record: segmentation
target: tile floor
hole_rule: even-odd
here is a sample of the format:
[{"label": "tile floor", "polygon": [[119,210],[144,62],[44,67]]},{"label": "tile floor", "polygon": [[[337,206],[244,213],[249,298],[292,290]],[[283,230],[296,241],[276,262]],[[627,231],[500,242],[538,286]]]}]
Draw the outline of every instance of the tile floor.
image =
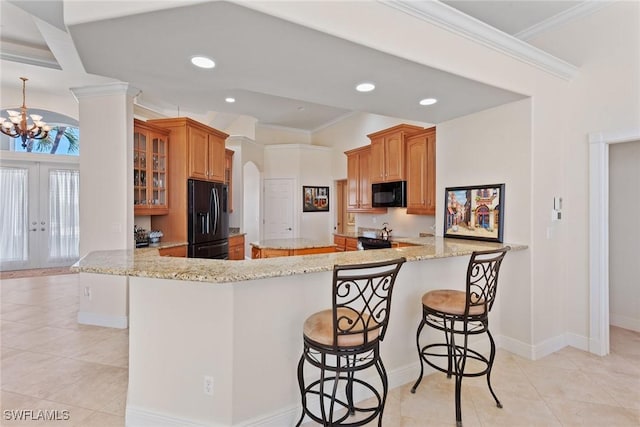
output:
[{"label": "tile floor", "polygon": [[[76,323],[78,274],[9,279],[1,282],[1,426],[123,426],[128,376],[128,331],[79,325]],[[502,350],[498,352],[492,383],[505,408],[497,409],[487,389],[484,378],[465,379],[463,383],[463,419],[465,427],[486,426],[640,426],[640,334],[615,327],[611,329],[611,354],[603,358],[569,347],[535,362],[524,359]],[[383,424],[389,427],[454,426],[453,381],[447,380],[444,374],[437,373],[424,378],[416,394],[410,394],[410,383],[390,391]],[[6,410],[32,410],[35,417],[38,410],[57,410],[58,418],[70,418],[65,421],[8,421]]]}]

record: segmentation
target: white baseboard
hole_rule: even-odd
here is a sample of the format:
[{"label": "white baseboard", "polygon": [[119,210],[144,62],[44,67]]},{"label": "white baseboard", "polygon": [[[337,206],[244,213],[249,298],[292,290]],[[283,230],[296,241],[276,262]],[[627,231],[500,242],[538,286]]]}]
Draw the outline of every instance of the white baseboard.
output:
[{"label": "white baseboard", "polygon": [[566,333],[566,339],[567,345],[585,351],[589,352],[589,338],[585,336],[580,335],[571,333]]},{"label": "white baseboard", "polygon": [[128,427],[206,427],[204,426],[215,427],[209,424],[200,423],[185,419],[172,416],[135,407],[127,404],[125,418],[125,426]]},{"label": "white baseboard", "polygon": [[640,319],[632,318],[627,316],[619,315],[610,312],[610,325],[638,332],[640,332]]},{"label": "white baseboard", "polygon": [[526,359],[531,360],[533,359],[534,351],[534,347],[529,344],[523,342],[506,336],[496,336],[496,346]]},{"label": "white baseboard", "polygon": [[78,323],[82,324],[115,328],[122,329],[126,329],[128,326],[128,316],[114,316],[99,314],[88,312],[78,312],[77,319]]}]

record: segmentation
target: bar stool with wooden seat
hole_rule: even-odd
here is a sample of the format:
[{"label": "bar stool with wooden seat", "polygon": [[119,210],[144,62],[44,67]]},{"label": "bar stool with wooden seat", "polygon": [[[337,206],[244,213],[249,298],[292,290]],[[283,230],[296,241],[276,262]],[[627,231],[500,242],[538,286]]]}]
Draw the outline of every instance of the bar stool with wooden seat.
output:
[{"label": "bar stool with wooden seat", "polygon": [[[488,387],[498,407],[502,406],[491,386],[490,377],[495,355],[495,343],[488,326],[488,316],[495,299],[500,267],[503,259],[510,246],[495,250],[477,251],[472,253],[468,266],[466,278],[466,291],[450,290],[435,290],[425,293],[422,297],[423,315],[417,331],[416,339],[421,367],[420,375],[411,390],[414,394],[421,381],[424,373],[424,363],[455,378],[455,400],[456,422],[458,427],[462,427],[461,402],[461,386],[463,377],[479,376],[486,375]],[[490,344],[490,353],[488,357],[468,347],[469,336],[486,333]],[[425,325],[444,332],[445,342],[429,344],[421,347],[420,342],[421,333]],[[480,368],[465,372],[467,358],[479,361]]]},{"label": "bar stool with wooden seat", "polygon": [[[303,330],[303,352],[298,365],[298,379],[302,401],[302,413],[297,425],[301,424],[305,416],[325,426],[361,426],[379,417],[378,426],[381,422],[388,389],[387,375],[379,353],[379,344],[384,338],[390,315],[390,304],[393,287],[401,266],[407,260],[400,258],[395,260],[363,264],[335,266],[333,272],[332,308],[315,313],[306,319]],[[382,385],[382,392],[378,391],[375,386],[356,377],[356,372],[375,366]],[[305,362],[321,370],[318,379],[305,386],[304,371]],[[372,395],[376,404],[364,403],[356,407],[354,396],[359,397]],[[317,401],[310,402],[310,396],[317,396]]]}]

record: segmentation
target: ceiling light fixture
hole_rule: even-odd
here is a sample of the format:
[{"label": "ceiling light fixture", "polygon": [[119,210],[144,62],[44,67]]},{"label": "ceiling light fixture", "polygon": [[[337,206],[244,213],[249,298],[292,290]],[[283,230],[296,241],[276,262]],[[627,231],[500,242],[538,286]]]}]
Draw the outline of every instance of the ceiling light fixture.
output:
[{"label": "ceiling light fixture", "polygon": [[363,82],[365,83],[361,83],[356,86],[356,90],[360,92],[369,92],[374,90],[375,89],[375,85],[373,83],[367,82]]},{"label": "ceiling light fixture", "polygon": [[24,77],[19,77],[23,82],[23,102],[19,112],[12,110],[7,110],[9,122],[4,117],[0,117],[0,132],[13,138],[21,138],[23,148],[27,148],[27,140],[34,139],[46,139],[51,127],[42,121],[42,116],[34,114],[30,115],[32,123],[28,123],[25,90],[26,82],[28,79]]},{"label": "ceiling light fixture", "polygon": [[196,66],[200,68],[210,69],[215,67],[215,62],[210,58],[203,56],[195,56],[191,57],[191,63]]},{"label": "ceiling light fixture", "polygon": [[225,102],[230,103],[234,103],[236,101],[235,98],[231,97],[227,97],[226,99],[225,97]]},{"label": "ceiling light fixture", "polygon": [[420,105],[425,106],[432,105],[438,102],[437,99],[433,98],[426,98],[419,101],[419,103]]}]

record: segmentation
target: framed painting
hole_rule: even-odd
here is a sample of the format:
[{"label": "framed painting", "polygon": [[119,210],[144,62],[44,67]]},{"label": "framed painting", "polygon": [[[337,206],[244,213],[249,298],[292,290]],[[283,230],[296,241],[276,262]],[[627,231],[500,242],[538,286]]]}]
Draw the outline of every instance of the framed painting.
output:
[{"label": "framed painting", "polygon": [[505,184],[456,187],[445,187],[444,237],[468,239],[498,242],[503,242],[504,208]]},{"label": "framed painting", "polygon": [[303,212],[329,212],[329,186],[303,186]]}]

